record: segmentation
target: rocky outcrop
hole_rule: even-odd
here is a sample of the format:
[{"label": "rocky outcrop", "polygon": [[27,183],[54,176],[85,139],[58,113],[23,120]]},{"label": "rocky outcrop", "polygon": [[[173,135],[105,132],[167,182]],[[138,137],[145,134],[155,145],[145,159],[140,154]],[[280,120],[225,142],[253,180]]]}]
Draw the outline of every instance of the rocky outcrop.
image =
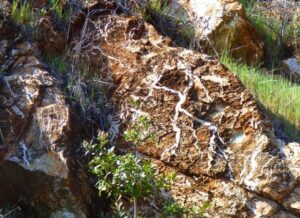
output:
[{"label": "rocky outcrop", "polygon": [[[107,75],[107,79],[113,77],[117,84],[114,91],[110,92],[108,97],[116,107],[122,122],[121,128],[118,120],[110,116],[110,139],[116,142],[118,152],[130,152],[136,148],[124,142],[120,133],[135,126],[141,116],[147,117],[151,124],[151,130],[158,140],[147,141],[137,147],[139,154],[152,161],[160,173],[175,172],[176,176],[170,189],[171,196],[180,204],[187,206],[198,206],[207,201],[210,205],[206,212],[206,217],[300,217],[300,145],[296,143],[287,144],[275,137],[271,125],[261,112],[252,96],[235,75],[216,60],[206,55],[182,48],[170,46],[171,40],[158,34],[154,27],[133,16],[109,14],[111,10],[106,10],[100,15],[90,12],[108,1],[92,1],[94,3],[85,5],[88,14],[79,18],[73,25],[83,25],[83,30],[73,29],[75,55],[85,58],[81,63],[101,68],[100,72]],[[90,207],[93,194],[88,184],[88,178],[75,155],[80,135],[80,127],[71,109],[66,102],[58,80],[44,68],[38,58],[39,52],[35,45],[8,36],[9,24],[0,28],[0,178],[0,202],[16,202],[24,199],[33,208],[38,217],[92,217]],[[213,5],[207,1],[195,1],[185,2],[189,16],[199,22],[198,37],[205,48],[208,37],[218,51],[223,52],[225,43],[229,43],[233,56],[236,48],[248,46],[244,40],[253,44],[246,50],[237,52],[236,57],[252,62],[260,61],[262,46],[260,40],[255,39],[250,25],[245,21],[241,6],[232,0],[211,1]],[[51,39],[49,44],[57,52],[65,42],[55,40],[59,33],[53,30],[47,20],[41,20],[40,26],[45,32],[44,40]],[[119,8],[115,10],[116,5],[109,1],[107,8],[119,13]],[[200,3],[207,6],[203,9],[195,7]],[[100,75],[105,81],[106,75]],[[202,27],[205,22],[209,27]],[[44,50],[51,50],[47,45]]]},{"label": "rocky outcrop", "polygon": [[[249,63],[259,63],[263,61],[263,43],[256,31],[247,20],[242,6],[238,1],[234,0],[176,0],[172,1],[169,7],[171,7],[170,14],[173,17],[183,19],[185,16],[191,22],[195,30],[195,34],[194,39],[201,48],[201,50],[211,53],[219,53],[220,56],[224,53],[230,53],[235,59],[248,62]],[[186,25],[179,27],[185,31]],[[187,15],[183,16],[183,9]]]},{"label": "rocky outcrop", "polygon": [[[101,18],[101,22],[95,22],[87,27],[88,32],[100,33],[89,42],[102,49],[98,56],[108,57],[109,67],[118,85],[110,99],[116,104],[123,123],[123,131],[134,126],[139,116],[146,116],[152,122],[152,130],[156,133],[159,143],[146,142],[138,147],[138,151],[155,162],[162,173],[169,170],[177,172],[175,181],[171,191],[173,197],[183,204],[200,204],[209,200],[211,206],[206,215],[213,217],[295,217],[300,215],[299,204],[299,154],[300,145],[296,143],[286,145],[283,141],[277,140],[273,133],[271,124],[264,118],[251,94],[244,87],[237,77],[217,61],[203,54],[181,48],[168,46],[169,40],[159,35],[154,28],[135,17],[129,17],[113,15],[108,15]],[[119,140],[118,145],[124,144]]]},{"label": "rocky outcrop", "polygon": [[34,213],[39,217],[89,217],[92,197],[93,196],[86,173],[79,166],[74,152],[78,143],[80,127],[66,102],[60,87],[59,81],[45,69],[37,57],[40,55],[34,45],[27,42],[13,42],[2,37],[6,36],[1,34],[0,49],[0,85],[0,192],[0,203],[15,203],[23,200],[34,209]]}]

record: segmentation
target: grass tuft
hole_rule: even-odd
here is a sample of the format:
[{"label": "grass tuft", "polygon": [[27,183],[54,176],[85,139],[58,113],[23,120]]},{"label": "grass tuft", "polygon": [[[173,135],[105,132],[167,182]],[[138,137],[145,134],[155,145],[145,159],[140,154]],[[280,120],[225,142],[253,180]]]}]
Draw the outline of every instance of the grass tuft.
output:
[{"label": "grass tuft", "polygon": [[261,105],[263,105],[266,110],[267,114],[273,118],[277,119],[284,124],[285,132],[289,137],[294,138],[298,138],[297,132],[300,128],[300,86],[295,84],[288,80],[277,75],[268,73],[258,68],[236,63],[231,59],[229,57],[223,56],[221,62],[226,66],[232,71],[237,74],[243,83],[255,96]]},{"label": "grass tuft", "polygon": [[71,67],[70,68],[70,63],[67,57],[60,55],[52,56],[54,55],[46,55],[44,58],[45,64],[46,62],[51,69],[52,70],[56,72],[61,76],[65,76],[69,71]]},{"label": "grass tuft", "polygon": [[13,0],[11,8],[11,14],[14,20],[19,23],[24,24],[30,21],[32,13],[32,9],[29,3],[26,0],[24,3],[20,2],[17,0]]}]

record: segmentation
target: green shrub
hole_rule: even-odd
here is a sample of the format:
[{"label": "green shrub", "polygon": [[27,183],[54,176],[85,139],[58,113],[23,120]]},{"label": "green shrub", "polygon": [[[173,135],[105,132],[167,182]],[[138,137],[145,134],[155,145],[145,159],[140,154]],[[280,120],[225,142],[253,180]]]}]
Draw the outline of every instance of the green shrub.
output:
[{"label": "green shrub", "polygon": [[[143,160],[139,157],[129,153],[122,155],[116,155],[114,147],[109,147],[109,142],[108,135],[104,133],[100,133],[96,143],[84,143],[84,146],[88,153],[92,155],[92,159],[89,163],[89,168],[91,173],[97,176],[98,181],[96,184],[100,196],[104,195],[112,200],[113,202],[112,206],[114,217],[126,217],[127,213],[124,211],[121,199],[122,197],[126,196],[133,200],[148,200],[153,199],[155,195],[163,190],[169,189],[177,174],[171,173],[163,176],[160,176],[152,165],[150,161]],[[170,197],[168,197],[162,208],[162,213],[168,217],[179,217],[184,214],[191,215],[196,215],[201,218],[209,206],[208,202],[202,205],[185,208],[178,204],[175,200]],[[133,141],[138,138],[135,136]]]},{"label": "green shrub", "polygon": [[144,142],[153,142],[157,144],[158,144],[158,139],[156,133],[152,130],[152,126],[149,118],[145,116],[139,116],[136,121],[136,122],[133,123],[133,127],[127,130],[124,135],[126,141],[129,142],[133,143],[136,147],[137,146]]},{"label": "green shrub", "polygon": [[90,172],[96,175],[98,179],[97,186],[100,197],[104,194],[115,201],[122,196],[127,196],[133,199],[149,199],[156,192],[163,188],[165,183],[163,178],[158,175],[158,174],[150,162],[142,159],[130,153],[122,155],[117,155],[114,150],[114,147],[109,147],[108,134],[100,133],[96,144],[84,143],[86,149],[93,157],[89,164]]}]

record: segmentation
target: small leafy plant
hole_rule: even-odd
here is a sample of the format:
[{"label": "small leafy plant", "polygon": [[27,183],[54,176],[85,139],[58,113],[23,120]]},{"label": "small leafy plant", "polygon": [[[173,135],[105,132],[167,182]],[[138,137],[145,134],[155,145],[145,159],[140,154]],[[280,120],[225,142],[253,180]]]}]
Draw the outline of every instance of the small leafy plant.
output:
[{"label": "small leafy plant", "polygon": [[95,144],[83,143],[88,153],[92,154],[93,157],[89,164],[90,171],[98,177],[97,187],[101,196],[105,195],[116,201],[122,196],[126,196],[132,199],[149,199],[155,192],[160,190],[160,188],[164,187],[164,181],[157,173],[150,162],[142,159],[130,153],[123,155],[119,155],[115,154],[115,147],[109,147],[109,143],[108,134],[100,133]]},{"label": "small leafy plant", "polygon": [[166,216],[171,217],[177,217],[184,214],[185,212],[184,208],[173,200],[174,199],[170,199],[166,201],[164,206],[163,210]]},{"label": "small leafy plant", "polygon": [[129,129],[125,132],[125,140],[132,143],[136,146],[146,141],[153,141],[151,140],[157,141],[157,137],[155,133],[151,131],[151,123],[149,118],[145,116],[139,116],[137,119],[135,124],[133,128]]},{"label": "small leafy plant", "polygon": [[[125,131],[124,137],[126,141],[132,143],[136,147],[140,145],[144,142],[150,142],[155,143],[159,146],[159,140],[153,128],[153,126],[149,117],[142,115],[143,116],[138,116],[132,126],[132,127]],[[139,109],[141,104],[138,100],[132,99],[131,99],[129,103],[135,107],[137,109]]]},{"label": "small leafy plant", "polygon": [[169,199],[165,202],[163,210],[165,215],[168,217],[182,217],[182,215],[186,215],[188,217],[196,217],[203,218],[205,217],[205,213],[210,206],[211,206],[209,202],[204,202],[203,204],[197,205],[193,205],[189,207],[184,207],[179,204],[173,199]]},{"label": "small leafy plant", "polygon": [[[141,158],[138,154],[137,149],[144,142],[159,143],[151,121],[149,117],[143,115],[136,117],[130,128],[125,131],[124,137],[125,141],[131,143],[134,147],[135,154],[129,153],[120,155],[116,154],[115,147],[110,145],[109,135],[103,132],[99,133],[98,137],[95,143],[84,143],[84,146],[92,158],[89,164],[90,172],[97,176],[97,181],[96,185],[99,192],[99,196],[105,196],[112,200],[112,210],[114,217],[131,217],[124,209],[122,203],[122,197],[130,198],[134,205],[133,218],[138,217],[138,200],[147,201],[156,199],[159,195],[156,194],[170,189],[176,177],[176,172],[167,173],[163,176],[159,175],[153,166],[150,161]],[[161,212],[164,216],[171,217],[180,217],[185,214],[196,215],[200,217],[203,212],[202,207],[185,208],[179,204],[171,197],[163,198],[166,203],[160,203]],[[137,109],[139,109],[141,105],[138,100],[131,100],[129,103]]]}]

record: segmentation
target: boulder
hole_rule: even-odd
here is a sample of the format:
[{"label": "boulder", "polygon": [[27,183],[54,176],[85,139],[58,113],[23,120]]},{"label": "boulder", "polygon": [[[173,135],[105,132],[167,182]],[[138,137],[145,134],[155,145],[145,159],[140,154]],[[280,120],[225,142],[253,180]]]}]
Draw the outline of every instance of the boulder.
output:
[{"label": "boulder", "polygon": [[285,76],[297,82],[300,82],[300,60],[296,57],[292,57],[287,59],[282,62],[282,69],[284,76]]},{"label": "boulder", "polygon": [[33,210],[34,214],[38,217],[88,217],[91,213],[93,193],[89,183],[89,179],[83,168],[79,166],[80,162],[74,150],[78,149],[80,124],[76,121],[76,117],[66,102],[58,80],[46,70],[38,59],[37,47],[28,42],[18,42],[14,43],[1,38],[0,45],[1,54],[0,59],[0,172],[0,203],[9,203],[13,205],[24,200]]},{"label": "boulder", "polygon": [[[250,63],[260,63],[263,61],[264,51],[264,45],[260,37],[252,26],[247,20],[242,5],[236,0],[172,0],[170,4],[169,15],[176,19],[182,19],[186,22],[192,23],[195,33],[193,40],[201,48],[199,49],[208,53],[218,54],[220,56],[224,53],[228,53],[238,60]],[[177,31],[183,33],[189,31],[186,24],[180,26],[176,26]]]},{"label": "boulder", "polygon": [[237,0],[222,0],[206,1],[190,0],[183,5],[188,8],[191,20],[195,21],[196,27],[196,38],[203,42],[209,47],[213,47],[220,53],[228,51],[235,59],[248,62],[249,63],[259,63],[263,61],[264,49],[264,45],[260,37],[252,26],[247,20],[242,6]]},{"label": "boulder", "polygon": [[[87,27],[87,31],[95,33],[99,32],[98,37],[90,40],[90,46],[100,46],[99,58],[105,56],[108,61],[109,70],[118,85],[114,92],[110,93],[111,101],[115,103],[123,124],[117,131],[118,124],[111,128],[113,135],[134,127],[138,121],[138,117],[147,116],[151,123],[151,131],[155,132],[158,142],[148,141],[138,146],[138,152],[156,163],[159,170],[163,173],[169,170],[176,172],[176,179],[171,188],[171,193],[174,199],[184,205],[191,204],[201,205],[201,202],[210,202],[211,206],[206,212],[208,217],[293,217],[300,216],[298,199],[299,169],[299,159],[300,145],[296,143],[288,144],[276,138],[271,125],[260,110],[251,94],[234,74],[216,60],[204,54],[178,47],[170,47],[167,39],[158,34],[154,27],[137,18],[119,15],[108,15],[101,17],[101,22],[94,21]],[[130,150],[134,148],[123,142],[120,136],[116,143],[118,148]]]}]

